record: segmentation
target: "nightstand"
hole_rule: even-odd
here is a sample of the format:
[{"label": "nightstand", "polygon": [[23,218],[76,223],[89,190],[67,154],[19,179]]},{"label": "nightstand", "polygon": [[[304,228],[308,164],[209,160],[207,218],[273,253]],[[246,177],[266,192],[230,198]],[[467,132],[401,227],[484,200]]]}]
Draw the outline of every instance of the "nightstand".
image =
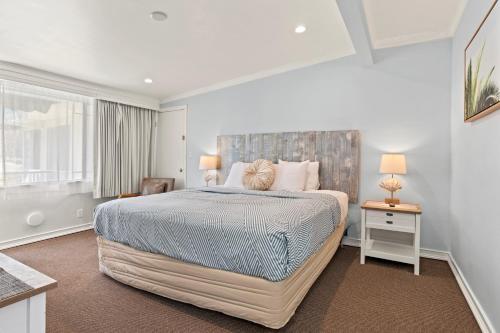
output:
[{"label": "nightstand", "polygon": [[[391,207],[383,202],[373,201],[367,201],[361,206],[362,218],[361,241],[361,264],[364,264],[366,256],[396,261],[414,265],[414,274],[419,276],[420,244],[421,209],[419,205],[409,204],[399,204],[395,207]],[[371,238],[371,229],[388,230],[413,234],[414,238],[413,245],[407,245],[391,242],[375,240]]]}]

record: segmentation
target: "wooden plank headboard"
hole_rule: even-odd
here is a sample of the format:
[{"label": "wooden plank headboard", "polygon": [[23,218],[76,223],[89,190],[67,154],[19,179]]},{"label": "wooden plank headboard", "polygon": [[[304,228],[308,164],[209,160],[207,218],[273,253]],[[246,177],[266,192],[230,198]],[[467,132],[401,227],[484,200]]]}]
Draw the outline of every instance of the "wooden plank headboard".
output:
[{"label": "wooden plank headboard", "polygon": [[347,130],[345,131],[319,131],[297,132],[232,135],[226,135],[218,136],[217,141],[218,154],[221,158],[221,167],[217,175],[217,184],[223,184],[233,163],[238,161],[251,162],[260,158],[271,160],[277,164],[278,159],[289,161],[302,161],[307,160],[320,162],[320,169],[319,173],[321,189],[342,191],[348,194],[350,203],[356,203],[358,199],[360,164],[360,133],[356,130]]}]

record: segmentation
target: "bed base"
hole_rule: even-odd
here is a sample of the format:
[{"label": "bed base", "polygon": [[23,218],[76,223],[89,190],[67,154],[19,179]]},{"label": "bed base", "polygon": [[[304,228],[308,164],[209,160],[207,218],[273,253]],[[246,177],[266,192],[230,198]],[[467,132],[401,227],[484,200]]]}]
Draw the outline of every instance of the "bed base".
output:
[{"label": "bed base", "polygon": [[318,252],[309,258],[304,264],[285,280],[274,282],[260,278],[183,262],[166,256],[137,250],[119,243],[113,242],[101,237],[97,237],[99,264],[100,271],[118,281],[137,288],[175,300],[195,305],[199,307],[213,310],[260,324],[275,329],[283,327],[290,319],[312,285],[334,255],[341,241],[345,228],[345,221],[343,221]]}]

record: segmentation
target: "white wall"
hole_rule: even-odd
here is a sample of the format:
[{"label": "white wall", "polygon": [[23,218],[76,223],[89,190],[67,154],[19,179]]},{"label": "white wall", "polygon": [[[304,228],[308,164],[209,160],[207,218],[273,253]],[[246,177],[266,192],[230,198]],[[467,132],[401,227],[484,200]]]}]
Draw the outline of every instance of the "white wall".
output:
[{"label": "white wall", "polygon": [[475,0],[469,2],[453,40],[452,59],[452,84],[451,133],[451,177],[450,228],[451,252],[476,296],[496,329],[500,329],[500,218],[496,209],[500,202],[500,111],[472,123],[463,123],[464,60],[463,56],[465,47],[492,4],[492,0]]},{"label": "white wall", "polygon": [[[91,193],[82,194],[60,195],[40,194],[39,196],[22,199],[0,199],[0,246],[3,242],[36,235],[47,232],[51,232],[59,229],[72,227],[91,222],[93,210],[96,205],[105,200],[94,200]],[[40,211],[46,216],[46,221],[39,226],[35,227],[27,225],[26,220],[27,215],[34,211]],[[76,210],[81,208],[84,212],[83,218],[76,218]]]},{"label": "white wall", "polygon": [[[91,222],[93,210],[97,204],[106,201],[93,199],[91,193],[79,194],[59,194],[41,193],[37,195],[29,195],[21,199],[3,199],[0,191],[0,247],[4,246],[7,241],[33,236],[49,232],[54,232],[60,229],[69,229]],[[0,61],[0,79],[6,79],[70,92],[96,98],[104,99],[151,109],[159,109],[159,101],[154,98],[91,83],[19,65]],[[26,216],[34,211],[40,211],[45,214],[46,220],[41,226],[33,227],[26,225]],[[82,208],[84,213],[82,218],[76,218],[76,210]]]},{"label": "white wall", "polygon": [[[404,189],[399,195],[403,201],[421,203],[423,207],[422,247],[448,251],[449,245],[448,232],[449,186],[449,162],[450,58],[451,42],[448,40],[374,52],[376,65],[364,66],[357,56],[313,66],[169,103],[161,107],[188,104],[188,186],[203,186],[202,173],[197,169],[199,156],[206,153],[216,153],[216,135],[262,132],[359,129],[362,134],[362,142],[360,202],[367,199],[383,199],[386,194],[377,186],[383,176],[378,173],[380,154],[384,152],[403,152],[407,154],[408,175],[403,176]],[[359,236],[358,228],[360,218],[358,205],[350,205],[350,220],[356,225],[349,232],[355,237]]]}]

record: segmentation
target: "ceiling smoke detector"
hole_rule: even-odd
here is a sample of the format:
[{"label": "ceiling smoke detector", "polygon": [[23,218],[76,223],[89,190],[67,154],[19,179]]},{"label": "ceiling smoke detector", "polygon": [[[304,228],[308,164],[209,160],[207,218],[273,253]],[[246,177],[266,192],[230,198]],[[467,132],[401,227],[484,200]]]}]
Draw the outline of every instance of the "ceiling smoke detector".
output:
[{"label": "ceiling smoke detector", "polygon": [[165,12],[159,11],[155,11],[150,14],[151,19],[155,20],[156,21],[162,21],[166,20],[168,16],[167,15]]}]

